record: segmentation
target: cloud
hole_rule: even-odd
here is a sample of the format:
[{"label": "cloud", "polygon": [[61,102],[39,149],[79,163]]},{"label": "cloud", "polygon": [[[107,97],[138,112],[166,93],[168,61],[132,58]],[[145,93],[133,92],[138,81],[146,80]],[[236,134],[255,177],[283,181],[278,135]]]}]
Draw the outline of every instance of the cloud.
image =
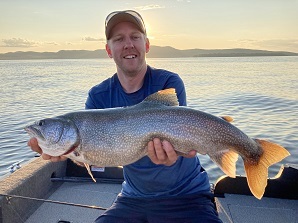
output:
[{"label": "cloud", "polygon": [[161,6],[156,4],[150,4],[152,5],[147,5],[143,6],[135,7],[136,10],[144,11],[147,10],[158,9],[165,8],[165,6]]},{"label": "cloud", "polygon": [[38,47],[44,45],[59,45],[58,43],[53,41],[49,42],[45,42],[30,40],[25,39],[21,38],[13,38],[9,39],[2,39],[2,42],[5,44],[0,46],[3,47],[19,47],[23,48]]},{"label": "cloud", "polygon": [[44,44],[51,45],[57,45],[55,46],[59,45],[57,42],[44,42]]},{"label": "cloud", "polygon": [[[149,4],[151,5],[146,5],[135,7],[133,8],[139,11],[151,10],[158,9],[163,9],[167,7],[165,6],[164,6],[156,4]],[[192,2],[189,0],[177,0],[175,1],[179,3],[177,4],[182,3],[188,3]],[[172,2],[171,3],[172,5]]]},{"label": "cloud", "polygon": [[83,37],[82,40],[85,41],[93,41],[100,42],[107,41],[103,38],[99,38],[87,37]]},{"label": "cloud", "polygon": [[31,47],[35,47],[40,45],[40,42],[34,41],[30,41],[26,39],[18,38],[12,38],[10,39],[2,39],[3,44],[4,43],[3,47],[22,47],[26,48]]}]

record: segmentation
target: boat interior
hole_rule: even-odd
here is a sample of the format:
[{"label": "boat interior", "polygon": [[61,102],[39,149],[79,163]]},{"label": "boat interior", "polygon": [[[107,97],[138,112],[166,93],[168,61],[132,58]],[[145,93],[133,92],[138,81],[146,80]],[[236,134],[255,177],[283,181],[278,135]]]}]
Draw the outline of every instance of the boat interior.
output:
[{"label": "boat interior", "polygon": [[[78,166],[69,160],[64,162],[54,163],[46,161],[41,158],[36,158],[13,173],[3,177],[0,181],[0,223],[12,223],[16,222],[29,223],[83,223],[92,222],[108,208],[110,207],[121,190],[121,185],[123,181],[123,172],[121,167],[105,168],[92,167],[91,171],[97,183],[93,182],[86,169]],[[230,178],[226,176],[221,177],[216,183],[213,189],[218,213],[223,222],[232,223],[245,223],[268,222],[272,223],[289,222],[298,222],[298,165],[284,165],[277,176],[273,179],[268,179],[268,184],[264,196],[261,200],[256,199],[250,192],[246,182],[246,178],[239,176],[235,178]]]}]

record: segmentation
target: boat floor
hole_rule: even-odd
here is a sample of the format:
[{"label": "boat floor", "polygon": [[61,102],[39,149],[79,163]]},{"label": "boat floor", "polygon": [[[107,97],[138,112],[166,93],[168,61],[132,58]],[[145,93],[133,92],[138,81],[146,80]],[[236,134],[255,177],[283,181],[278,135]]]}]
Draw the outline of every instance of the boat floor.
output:
[{"label": "boat floor", "polygon": [[283,222],[288,223],[298,223],[298,200],[282,199],[264,197],[260,200],[259,200],[252,196],[232,194],[225,194],[225,198],[216,198],[216,202],[219,215],[222,221],[226,223],[279,223]]},{"label": "boat floor", "polygon": [[[35,223],[39,222],[48,223],[56,223],[60,221],[70,222],[72,223],[93,222],[98,216],[102,214],[104,210],[92,208],[92,206],[107,208],[111,206],[121,189],[121,184],[84,182],[80,183],[70,182],[64,182],[47,200],[59,201],[64,202],[89,206],[91,207],[85,207],[45,202],[24,222],[29,223]],[[298,200],[280,199],[263,197],[260,201],[252,196],[229,194],[225,194],[225,198],[216,198],[216,202],[219,215],[223,222],[228,223],[254,223],[258,222],[267,223],[265,222],[276,223],[285,222],[298,223]]]},{"label": "boat floor", "polygon": [[111,206],[118,194],[121,190],[121,184],[102,183],[86,182],[79,183],[71,182],[64,182],[47,200],[59,201],[64,202],[89,206],[91,207],[86,207],[62,204],[47,202],[42,203],[38,209],[24,222],[29,223],[35,223],[39,222],[48,223],[56,223],[60,221],[71,222],[71,223],[94,222],[94,220],[105,211],[93,208],[92,206],[107,208]]}]

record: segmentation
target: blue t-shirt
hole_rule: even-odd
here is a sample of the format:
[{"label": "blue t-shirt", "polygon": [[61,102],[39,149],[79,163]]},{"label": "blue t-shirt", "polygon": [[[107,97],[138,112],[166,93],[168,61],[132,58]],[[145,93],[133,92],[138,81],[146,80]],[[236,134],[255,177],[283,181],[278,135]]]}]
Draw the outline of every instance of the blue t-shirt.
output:
[{"label": "blue t-shirt", "polygon": [[[165,197],[190,194],[204,193],[210,191],[209,179],[206,172],[201,166],[198,157],[190,158],[179,157],[175,164],[171,166],[157,165],[152,162],[148,156],[146,156],[132,164],[123,167],[124,177],[125,180],[122,186],[122,195],[133,197]],[[116,74],[97,85],[91,88],[85,105],[86,109],[98,109],[118,107],[129,106],[139,103],[146,97],[160,90],[170,88],[175,88],[178,98],[180,106],[186,106],[186,95],[184,85],[179,75],[165,70],[152,68],[148,65],[143,86],[136,92],[128,94],[123,89]]]}]

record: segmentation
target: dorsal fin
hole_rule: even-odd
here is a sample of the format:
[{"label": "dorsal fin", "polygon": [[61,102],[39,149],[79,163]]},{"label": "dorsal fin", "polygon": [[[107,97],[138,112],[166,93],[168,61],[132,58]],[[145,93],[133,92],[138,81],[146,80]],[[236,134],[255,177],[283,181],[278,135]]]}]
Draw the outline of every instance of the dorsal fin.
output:
[{"label": "dorsal fin", "polygon": [[157,103],[162,104],[169,106],[177,106],[179,105],[178,100],[176,93],[175,88],[168,88],[170,89],[161,90],[151,95],[150,95],[144,99],[144,101],[149,102]]},{"label": "dorsal fin", "polygon": [[230,116],[221,116],[222,119],[226,121],[231,123],[232,121],[233,123],[233,118]]}]

